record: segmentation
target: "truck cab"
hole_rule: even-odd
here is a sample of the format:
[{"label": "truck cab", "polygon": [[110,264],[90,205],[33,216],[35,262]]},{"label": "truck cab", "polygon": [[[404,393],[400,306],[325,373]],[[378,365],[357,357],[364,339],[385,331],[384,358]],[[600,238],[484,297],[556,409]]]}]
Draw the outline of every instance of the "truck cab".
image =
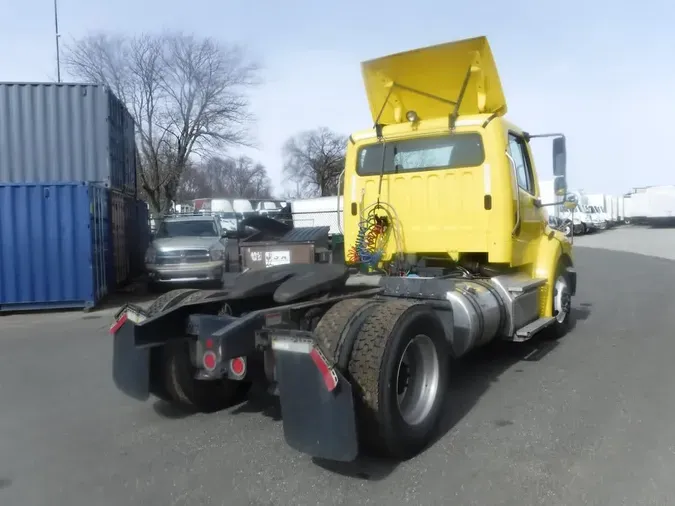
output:
[{"label": "truck cab", "polygon": [[[484,36],[390,56],[362,63],[362,71],[374,127],[354,134],[349,139],[346,158],[344,198],[345,243],[352,262],[360,263],[357,244],[365,223],[375,214],[395,223],[388,238],[369,258],[388,265],[387,270],[415,271],[422,260],[437,265],[451,264],[478,266],[485,272],[504,272],[515,269],[533,278],[542,277],[551,283],[560,265],[572,265],[571,244],[564,234],[548,226],[547,213],[541,199],[538,175],[530,143],[539,136],[531,134],[505,118],[507,105],[489,45]],[[565,197],[567,187],[565,169],[565,137],[559,134],[545,135],[553,138],[554,181],[556,194]],[[543,288],[542,307],[549,308],[553,291]]]}]

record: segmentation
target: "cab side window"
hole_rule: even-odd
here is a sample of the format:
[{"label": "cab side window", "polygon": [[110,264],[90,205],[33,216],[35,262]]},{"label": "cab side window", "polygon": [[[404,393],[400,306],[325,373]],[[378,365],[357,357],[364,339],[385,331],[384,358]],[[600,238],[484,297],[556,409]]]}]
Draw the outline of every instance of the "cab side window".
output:
[{"label": "cab side window", "polygon": [[516,167],[517,180],[519,187],[531,195],[535,195],[535,190],[534,179],[531,165],[524,139],[513,134],[509,134],[509,152],[515,163]]}]

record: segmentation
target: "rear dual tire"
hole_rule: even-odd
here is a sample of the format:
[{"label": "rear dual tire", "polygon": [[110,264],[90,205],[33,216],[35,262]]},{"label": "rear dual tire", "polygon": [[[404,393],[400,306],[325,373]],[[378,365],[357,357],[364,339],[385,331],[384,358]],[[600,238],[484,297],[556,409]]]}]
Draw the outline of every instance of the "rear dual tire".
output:
[{"label": "rear dual tire", "polygon": [[[395,300],[379,303],[362,299],[342,301],[327,312],[317,328],[318,341],[324,350],[332,355],[354,388],[359,437],[361,446],[381,456],[406,459],[418,454],[433,441],[444,410],[448,381],[450,356],[443,326],[434,310],[426,304],[403,300]],[[322,331],[333,329],[332,334]]]},{"label": "rear dual tire", "polygon": [[[151,354],[150,385],[151,393],[163,401],[188,409],[205,412],[214,412],[228,407],[243,399],[250,386],[250,382],[225,379],[208,381],[195,379],[196,368],[192,363],[189,342],[185,340],[168,341],[164,346],[153,349]],[[179,304],[195,302],[210,293],[195,289],[180,289],[168,292],[159,297],[147,310],[148,316],[152,317]]]},{"label": "rear dual tire", "polygon": [[[152,348],[150,356],[150,392],[156,397],[166,402],[173,402],[173,399],[166,386],[166,382],[164,378],[165,364],[164,353],[162,348]],[[190,295],[199,291],[195,289],[177,289],[163,294],[154,301],[145,312],[149,317],[153,317],[179,304]]]},{"label": "rear dual tire", "polygon": [[209,413],[225,409],[243,400],[250,387],[250,382],[232,380],[225,378],[218,380],[199,380],[195,378],[196,369],[192,363],[190,356],[189,341],[174,341],[167,343],[164,347],[164,381],[172,403],[186,409]]}]

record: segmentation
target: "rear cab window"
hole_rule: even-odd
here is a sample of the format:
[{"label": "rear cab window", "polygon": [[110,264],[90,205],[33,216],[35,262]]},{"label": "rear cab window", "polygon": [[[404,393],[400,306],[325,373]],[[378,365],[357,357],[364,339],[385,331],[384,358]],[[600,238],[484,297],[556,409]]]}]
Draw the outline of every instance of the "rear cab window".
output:
[{"label": "rear cab window", "polygon": [[459,133],[413,139],[387,141],[362,147],[358,153],[357,166],[357,174],[363,176],[379,175],[383,169],[384,174],[404,173],[433,170],[464,168],[481,166],[485,159],[485,153],[481,135],[477,133]]}]

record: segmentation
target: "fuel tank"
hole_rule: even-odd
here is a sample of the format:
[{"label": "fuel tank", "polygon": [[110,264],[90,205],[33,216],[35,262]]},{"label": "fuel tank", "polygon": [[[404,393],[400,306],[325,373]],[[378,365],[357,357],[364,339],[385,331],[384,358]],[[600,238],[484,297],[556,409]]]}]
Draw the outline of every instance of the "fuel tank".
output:
[{"label": "fuel tank", "polygon": [[383,289],[382,296],[408,298],[423,300],[434,306],[446,329],[446,333],[455,357],[460,357],[471,350],[484,345],[496,338],[512,340],[517,330],[539,318],[538,289],[546,280],[534,280],[523,274],[516,273],[489,278],[474,279],[464,278],[380,277],[378,282]]},{"label": "fuel tank", "polygon": [[452,346],[455,356],[460,356],[474,348],[485,345],[497,336],[504,327],[506,322],[506,308],[496,289],[487,281],[475,281],[467,280],[454,283],[453,289],[446,292],[446,299],[452,304],[453,326]]}]

